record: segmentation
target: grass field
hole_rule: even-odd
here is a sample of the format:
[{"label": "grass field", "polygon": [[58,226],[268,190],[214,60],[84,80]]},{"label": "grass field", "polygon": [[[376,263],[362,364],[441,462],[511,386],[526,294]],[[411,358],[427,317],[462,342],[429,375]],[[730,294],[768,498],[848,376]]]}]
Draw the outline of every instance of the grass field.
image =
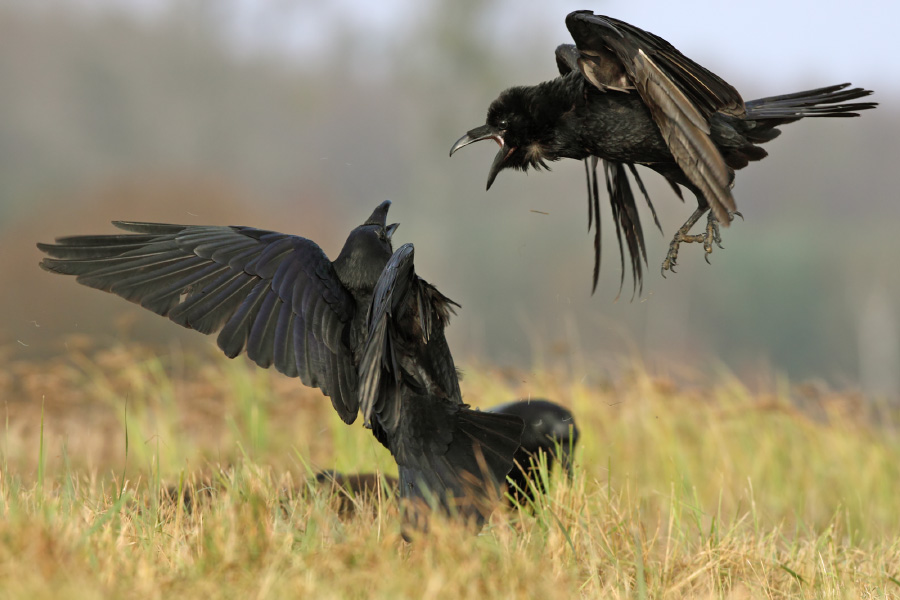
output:
[{"label": "grass field", "polygon": [[[392,459],[360,425],[344,426],[321,395],[279,375],[252,368],[245,361],[128,347],[99,350],[72,339],[66,357],[40,363],[7,362],[0,374],[0,449],[0,598],[535,598],[900,598],[900,446],[894,414],[851,395],[812,386],[773,385],[770,391],[752,393],[727,375],[713,381],[679,383],[635,367],[613,381],[584,379],[573,367],[518,373],[470,366],[463,386],[467,401],[481,408],[519,397],[548,397],[573,408],[582,433],[573,482],[553,479],[549,493],[537,506],[498,511],[479,535],[436,521],[429,535],[410,544],[402,541],[397,510],[386,501],[342,517],[324,491],[305,491],[308,476],[320,468],[391,471]],[[209,484],[219,490],[189,512],[164,499],[166,486],[187,487],[200,495]]]}]

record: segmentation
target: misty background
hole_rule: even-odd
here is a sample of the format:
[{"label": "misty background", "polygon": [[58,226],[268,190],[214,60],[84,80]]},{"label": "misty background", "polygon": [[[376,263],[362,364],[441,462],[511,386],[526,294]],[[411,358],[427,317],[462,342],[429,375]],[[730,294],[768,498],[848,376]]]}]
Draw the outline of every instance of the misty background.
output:
[{"label": "misty background", "polygon": [[[111,233],[114,219],[206,224],[243,224],[309,236],[334,258],[348,233],[384,198],[394,202],[389,219],[401,222],[394,244],[415,243],[417,272],[463,306],[447,333],[459,365],[482,363],[530,367],[573,358],[582,376],[607,373],[637,359],[658,370],[732,371],[747,381],[780,373],[795,381],[814,378],[896,400],[900,386],[900,280],[896,160],[900,153],[900,53],[888,46],[900,8],[859,1],[848,14],[843,6],[760,1],[748,15],[746,5],[608,2],[515,3],[510,0],[410,2],[184,0],[176,1],[0,0],[0,311],[0,354],[6,361],[64,353],[73,333],[97,338],[210,347],[213,343],[125,302],[39,270],[35,242],[72,234]],[[715,249],[708,266],[698,245],[682,245],[677,273],[663,280],[658,271],[672,235],[695,207],[691,197],[682,205],[659,176],[642,170],[665,232],[660,236],[646,210],[642,211],[649,260],[642,296],[632,300],[628,277],[618,301],[620,265],[608,204],[602,209],[604,252],[599,290],[591,297],[592,236],[588,234],[583,164],[571,160],[554,163],[552,173],[501,173],[489,193],[483,189],[496,145],[476,144],[448,159],[450,145],[467,130],[483,122],[488,103],[506,86],[537,83],[556,76],[553,50],[569,40],[563,17],[578,7],[608,14],[651,30],[730,82],[748,99],[845,82],[873,89],[880,106],[856,119],[807,120],[785,126],[781,137],[765,146],[771,156],[738,172],[734,194],[744,219],[723,232],[724,250]]]}]

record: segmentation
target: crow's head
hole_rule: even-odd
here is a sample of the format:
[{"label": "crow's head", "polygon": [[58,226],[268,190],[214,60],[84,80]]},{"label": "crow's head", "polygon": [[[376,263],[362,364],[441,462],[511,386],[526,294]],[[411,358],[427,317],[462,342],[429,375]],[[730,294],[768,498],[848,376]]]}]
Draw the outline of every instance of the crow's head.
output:
[{"label": "crow's head", "polygon": [[371,290],[393,253],[392,236],[399,224],[386,225],[386,216],[392,202],[386,200],[378,206],[367,220],[351,232],[334,264],[340,278],[346,286],[356,289]]},{"label": "crow's head", "polygon": [[533,88],[515,87],[503,92],[489,107],[485,125],[470,130],[451,147],[450,155],[465,146],[481,140],[492,139],[498,143],[500,149],[491,166],[487,183],[488,190],[500,171],[507,168],[519,169],[524,171],[531,167],[548,169],[545,159],[556,160],[554,156],[548,155],[545,137],[553,131],[548,126],[549,122],[541,113],[542,99],[535,96]]}]

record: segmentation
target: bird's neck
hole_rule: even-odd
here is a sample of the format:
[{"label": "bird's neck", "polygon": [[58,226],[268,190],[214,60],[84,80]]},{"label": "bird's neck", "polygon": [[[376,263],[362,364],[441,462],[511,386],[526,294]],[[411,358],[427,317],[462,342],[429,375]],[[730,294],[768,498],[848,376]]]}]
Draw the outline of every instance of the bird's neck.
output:
[{"label": "bird's neck", "polygon": [[534,97],[539,99],[531,104],[532,117],[539,122],[549,122],[556,123],[585,102],[584,81],[583,77],[578,73],[574,72],[536,85],[534,91]]},{"label": "bird's neck", "polygon": [[540,145],[542,157],[548,160],[557,160],[561,158],[583,158],[583,156],[572,156],[573,148],[578,148],[581,144],[571,144],[572,140],[581,137],[580,109],[586,103],[586,95],[583,78],[580,73],[573,72],[535,86],[535,97],[541,99],[532,105],[532,117],[534,122],[542,124],[542,129],[535,137]]}]

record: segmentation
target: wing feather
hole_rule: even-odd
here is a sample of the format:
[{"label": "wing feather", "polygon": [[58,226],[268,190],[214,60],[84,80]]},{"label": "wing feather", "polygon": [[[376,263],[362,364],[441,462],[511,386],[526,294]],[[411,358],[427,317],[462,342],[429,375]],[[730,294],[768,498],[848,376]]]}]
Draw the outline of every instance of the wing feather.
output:
[{"label": "wing feather", "polygon": [[733,173],[709,136],[709,117],[717,111],[740,116],[746,111],[743,100],[736,90],[716,75],[689,59],[663,39],[624,22],[585,11],[575,11],[568,16],[566,22],[581,54],[578,64],[585,77],[600,89],[623,89],[618,75],[620,67],[648,107],[676,162],[690,182],[698,188],[723,227],[729,223],[728,213],[737,209],[730,190]]},{"label": "wing feather", "polygon": [[48,255],[40,265],[48,271],[77,276],[77,282],[121,296],[183,326],[205,333],[220,332],[216,342],[229,358],[246,351],[249,358],[264,368],[274,365],[278,371],[318,388],[331,397],[334,407],[345,421],[352,422],[358,413],[357,374],[347,333],[357,308],[352,297],[339,280],[333,266],[321,249],[309,239],[246,227],[192,226],[133,222],[113,222],[129,234],[66,237],[38,247]]},{"label": "wing feather", "polygon": [[[367,321],[368,334],[359,371],[360,389],[359,396],[361,409],[365,424],[371,424],[372,415],[377,413],[381,426],[389,431],[396,427],[400,409],[396,400],[400,395],[391,393],[389,388],[400,381],[401,370],[396,353],[397,339],[396,312],[401,309],[418,282],[414,269],[414,248],[412,244],[405,244],[394,252],[381,274],[374,290]],[[392,376],[392,380],[381,384],[384,374]]]}]

